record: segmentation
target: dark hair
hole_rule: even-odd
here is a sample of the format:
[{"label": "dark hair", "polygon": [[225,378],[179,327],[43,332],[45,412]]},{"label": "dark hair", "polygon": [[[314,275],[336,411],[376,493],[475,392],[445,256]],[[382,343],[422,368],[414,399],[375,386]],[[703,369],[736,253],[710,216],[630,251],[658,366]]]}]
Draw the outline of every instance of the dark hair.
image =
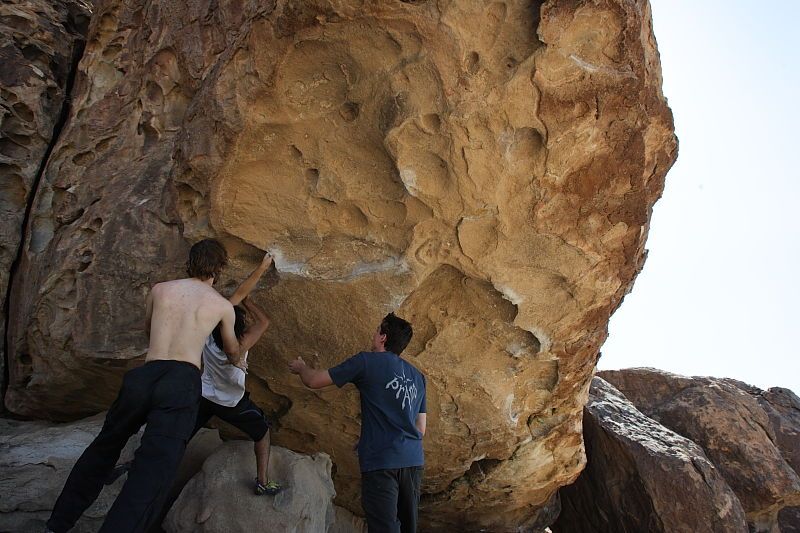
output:
[{"label": "dark hair", "polygon": [[215,239],[204,239],[194,244],[191,249],[187,263],[187,273],[189,277],[198,278],[204,280],[214,277],[218,277],[223,267],[226,266],[228,259],[227,253],[223,245]]},{"label": "dark hair", "polygon": [[[238,306],[234,306],[235,317],[234,332],[237,337],[240,341],[245,329],[246,312],[242,307]],[[212,335],[217,346],[221,349],[223,348],[223,343],[221,333],[221,323],[218,323],[212,333]]]},{"label": "dark hair", "polygon": [[400,355],[407,346],[411,339],[413,334],[412,327],[410,323],[398,317],[393,313],[389,313],[382,321],[380,327],[380,333],[386,336],[386,341],[384,345],[385,349],[398,355]]}]

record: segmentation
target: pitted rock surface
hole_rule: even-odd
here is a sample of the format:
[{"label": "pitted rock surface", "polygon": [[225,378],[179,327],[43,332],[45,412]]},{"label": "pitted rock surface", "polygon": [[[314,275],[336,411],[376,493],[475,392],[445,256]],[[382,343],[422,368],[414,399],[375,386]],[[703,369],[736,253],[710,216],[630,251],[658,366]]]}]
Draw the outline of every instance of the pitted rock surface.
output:
[{"label": "pitted rock surface", "polygon": [[[12,265],[17,256],[22,236],[25,211],[31,200],[35,182],[55,129],[60,120],[70,74],[76,67],[88,26],[91,9],[90,3],[83,0],[8,0],[0,5],[0,126],[0,335],[5,336],[5,299]],[[5,360],[0,346],[0,373]]]},{"label": "pitted rock surface", "polygon": [[552,529],[557,533],[622,532],[646,531],[651,532],[703,531],[724,533],[748,531],[745,515],[739,500],[700,447],[641,413],[617,390],[601,378],[595,378],[590,389],[589,401],[584,412],[584,436],[587,454],[587,466],[576,482],[560,491],[562,511]]},{"label": "pitted rock surface", "polygon": [[752,531],[777,531],[780,511],[785,508],[800,505],[800,477],[795,469],[800,440],[798,436],[800,404],[796,395],[786,389],[775,388],[764,391],[736,380],[705,377],[685,377],[654,369],[636,368],[617,371],[603,371],[598,374],[614,385],[641,411],[677,433],[697,443],[722,474],[741,502]]},{"label": "pitted rock surface", "polygon": [[181,275],[189,244],[208,235],[225,241],[233,262],[218,286],[225,292],[250,271],[265,248],[274,252],[277,267],[253,297],[270,311],[274,325],[249,357],[252,396],[281,418],[276,443],[299,451],[329,453],[336,465],[337,502],[358,513],[358,468],[351,448],[359,433],[355,390],[310,392],[284,369],[297,354],[325,368],[364,348],[384,313],[394,310],[415,324],[415,337],[404,355],[428,376],[429,427],[422,518],[425,528],[504,531],[540,523],[557,488],[574,480],[584,465],[580,418],[599,346],[605,338],[608,320],[642,267],[650,214],[677,151],[670,111],[661,92],[660,66],[647,2],[634,0],[514,2],[203,1],[159,2],[107,0],[96,7],[77,77],[71,116],[49,161],[32,208],[32,221],[11,298],[8,409],[24,415],[66,420],[104,409],[115,395],[122,374],[147,348],[142,324],[145,294],[152,283]]}]

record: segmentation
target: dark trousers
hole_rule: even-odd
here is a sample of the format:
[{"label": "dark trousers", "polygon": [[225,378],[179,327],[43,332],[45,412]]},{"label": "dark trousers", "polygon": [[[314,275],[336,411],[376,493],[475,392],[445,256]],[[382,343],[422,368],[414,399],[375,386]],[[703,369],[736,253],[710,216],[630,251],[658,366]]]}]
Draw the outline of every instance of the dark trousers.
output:
[{"label": "dark trousers", "polygon": [[190,363],[175,361],[152,361],[125,374],[119,395],[111,407],[99,435],[86,449],[73,468],[57,501],[47,525],[55,533],[65,532],[72,528],[83,513],[96,499],[128,440],[146,423],[146,428],[134,458],[128,477],[108,514],[100,531],[111,533],[140,532],[149,527],[152,520],[157,517],[169,490],[194,427],[201,390],[200,370]]},{"label": "dark trousers", "polygon": [[362,473],[362,504],[366,517],[369,533],[416,533],[417,525],[418,507],[420,496],[423,467],[407,467],[398,469],[379,470]]}]

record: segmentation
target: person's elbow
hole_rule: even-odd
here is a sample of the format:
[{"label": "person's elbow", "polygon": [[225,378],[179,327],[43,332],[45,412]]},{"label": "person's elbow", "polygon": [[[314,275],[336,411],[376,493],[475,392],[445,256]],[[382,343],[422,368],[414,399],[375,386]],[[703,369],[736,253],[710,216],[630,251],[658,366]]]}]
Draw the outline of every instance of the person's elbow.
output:
[{"label": "person's elbow", "polygon": [[309,374],[304,381],[304,384],[308,387],[312,389],[320,389],[328,386],[333,383],[327,371],[316,371],[308,373]]}]

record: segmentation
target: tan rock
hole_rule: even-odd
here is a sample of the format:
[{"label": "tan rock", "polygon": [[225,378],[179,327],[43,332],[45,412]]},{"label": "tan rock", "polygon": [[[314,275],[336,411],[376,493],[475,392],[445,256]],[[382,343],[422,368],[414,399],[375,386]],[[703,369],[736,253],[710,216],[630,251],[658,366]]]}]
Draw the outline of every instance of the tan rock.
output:
[{"label": "tan rock", "polygon": [[[417,332],[406,356],[428,376],[430,421],[422,518],[427,528],[505,531],[538,523],[558,487],[573,481],[584,465],[579,419],[598,349],[605,338],[608,319],[642,267],[649,216],[677,150],[671,116],[661,92],[660,70],[647,2],[633,0],[518,2],[363,2],[339,0],[160,3],[108,0],[98,8],[78,74],[73,115],[57,146],[33,206],[33,225],[25,240],[20,279],[12,288],[7,408],[26,415],[68,419],[104,408],[116,392],[120,376],[146,348],[141,306],[149,284],[180,274],[189,242],[206,235],[224,239],[234,258],[220,288],[245,275],[265,248],[273,250],[277,269],[255,296],[273,315],[273,328],[250,355],[252,395],[280,417],[277,443],[300,451],[329,453],[336,464],[337,502],[358,513],[358,470],[351,448],[359,430],[355,391],[308,392],[283,369],[298,354],[327,367],[364,348],[382,315],[393,309],[413,322]],[[64,212],[79,214],[67,225],[57,217]]]},{"label": "tan rock", "polygon": [[[66,117],[62,112],[70,77],[80,58],[91,11],[90,2],[83,0],[9,0],[0,4],[0,131],[0,336],[5,337],[5,301],[12,265],[17,256],[22,235],[24,216],[54,132]],[[4,375],[3,368],[5,364],[4,347],[0,347],[0,374]]]},{"label": "tan rock", "polygon": [[744,512],[738,499],[718,470],[695,443],[679,435],[638,411],[620,392],[601,378],[595,378],[590,389],[589,401],[584,412],[584,434],[587,456],[587,466],[576,482],[560,491],[562,511],[552,528],[556,533],[639,532],[680,532],[699,531],[727,533],[748,531]]},{"label": "tan rock", "polygon": [[[619,371],[605,371],[598,374],[614,385],[641,411],[677,433],[692,440],[703,448],[709,458],[720,471],[741,502],[751,527],[754,531],[777,531],[778,513],[783,507],[800,505],[800,477],[784,457],[769,416],[758,400],[766,401],[759,390],[734,380],[702,377],[685,377],[652,369],[627,369]],[[786,416],[786,423],[797,422],[797,410],[794,420]],[[792,442],[794,451],[800,444],[800,440]]]}]

